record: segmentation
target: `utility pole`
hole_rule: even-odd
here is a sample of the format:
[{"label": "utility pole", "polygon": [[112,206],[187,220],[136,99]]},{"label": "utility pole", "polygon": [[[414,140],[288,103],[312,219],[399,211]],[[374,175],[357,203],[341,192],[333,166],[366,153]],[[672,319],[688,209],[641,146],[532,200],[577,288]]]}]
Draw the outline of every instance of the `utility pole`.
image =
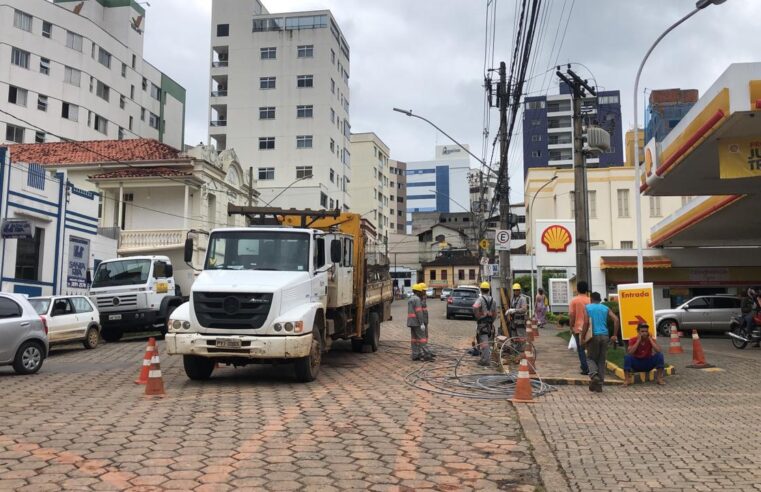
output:
[{"label": "utility pole", "polygon": [[[500,162],[499,169],[502,174],[500,182],[499,197],[500,229],[510,230],[509,177],[507,159],[508,155],[507,134],[508,130],[507,115],[508,96],[506,66],[505,62],[501,62],[499,69],[498,100],[500,119],[499,131],[500,153]],[[510,284],[512,280],[509,249],[499,252],[500,291],[500,297],[503,303],[503,312],[509,303]]]},{"label": "utility pole", "polygon": [[596,91],[568,67],[564,75],[559,66],[556,75],[572,89],[573,99],[574,167],[575,193],[574,197],[575,213],[576,259],[577,281],[582,280],[586,281],[591,289],[591,264],[589,240],[589,220],[587,174],[586,169],[586,157],[584,151],[584,143],[582,113],[582,103],[587,91],[593,96],[596,96]]},{"label": "utility pole", "polygon": [[249,187],[248,206],[251,207],[253,206],[252,200],[253,202],[253,167],[249,167],[248,171],[248,183]]}]

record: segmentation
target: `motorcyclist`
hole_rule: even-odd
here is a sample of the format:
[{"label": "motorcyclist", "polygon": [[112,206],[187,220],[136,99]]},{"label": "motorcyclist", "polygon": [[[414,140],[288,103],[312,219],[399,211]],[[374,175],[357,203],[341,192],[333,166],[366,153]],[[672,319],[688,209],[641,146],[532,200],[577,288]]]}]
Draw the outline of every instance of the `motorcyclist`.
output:
[{"label": "motorcyclist", "polygon": [[[761,333],[761,327],[757,326],[754,321],[754,317],[758,316],[761,309],[761,292],[758,291],[751,287],[747,292],[747,299],[744,299],[741,308],[743,316],[743,326],[747,329],[748,337],[758,337]],[[758,346],[759,342],[756,342],[756,346]]]}]

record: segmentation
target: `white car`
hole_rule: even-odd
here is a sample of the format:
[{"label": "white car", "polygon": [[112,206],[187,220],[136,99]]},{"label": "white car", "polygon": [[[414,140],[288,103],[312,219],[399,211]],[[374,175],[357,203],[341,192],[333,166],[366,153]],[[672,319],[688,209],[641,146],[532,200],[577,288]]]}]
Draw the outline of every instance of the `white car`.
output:
[{"label": "white car", "polygon": [[50,296],[29,298],[30,302],[37,312],[46,322],[48,329],[48,338],[51,345],[60,343],[83,342],[85,348],[94,349],[98,345],[100,338],[99,312],[93,303],[86,296]]}]

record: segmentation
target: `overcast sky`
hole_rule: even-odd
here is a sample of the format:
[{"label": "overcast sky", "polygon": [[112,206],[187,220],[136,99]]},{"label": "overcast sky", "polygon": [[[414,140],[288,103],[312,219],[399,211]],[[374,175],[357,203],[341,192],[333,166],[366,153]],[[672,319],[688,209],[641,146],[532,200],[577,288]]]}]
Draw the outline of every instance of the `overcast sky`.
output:
[{"label": "overcast sky", "polygon": [[[393,106],[410,109],[429,118],[461,142],[468,143],[477,155],[481,153],[483,128],[483,76],[486,0],[263,0],[271,13],[330,8],[344,33],[351,48],[351,123],[353,132],[374,131],[391,149],[392,158],[408,161],[433,159],[435,144],[450,143],[424,122],[392,112]],[[578,73],[595,79],[605,90],[621,89],[623,122],[626,129],[633,125],[632,90],[637,66],[651,43],[672,23],[694,8],[694,0],[544,0],[545,29],[537,35],[533,78],[526,90],[534,95],[557,92],[557,83],[551,72],[542,76],[554,63],[579,62],[589,68],[576,67]],[[724,5],[708,7],[671,33],[654,52],[645,68],[640,87],[649,89],[677,87],[698,89],[702,94],[730,63],[761,61],[758,20],[761,16],[761,0],[728,0]],[[186,143],[194,144],[207,139],[207,120],[211,0],[152,0],[147,13],[145,58],[181,83],[188,91]],[[495,45],[495,65],[501,60],[510,61],[516,0],[497,0],[497,35]],[[521,136],[517,134],[511,153],[511,179],[522,180]],[[493,110],[491,136],[496,135],[497,110]],[[573,8],[565,38],[563,32],[571,4]]]}]

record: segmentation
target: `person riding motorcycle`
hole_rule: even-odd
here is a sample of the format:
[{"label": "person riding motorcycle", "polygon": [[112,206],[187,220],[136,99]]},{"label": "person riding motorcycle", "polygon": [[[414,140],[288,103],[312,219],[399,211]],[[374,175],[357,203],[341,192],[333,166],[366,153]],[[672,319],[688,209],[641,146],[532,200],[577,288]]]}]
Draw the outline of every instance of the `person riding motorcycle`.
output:
[{"label": "person riding motorcycle", "polygon": [[747,330],[748,336],[758,336],[761,329],[754,321],[754,318],[759,316],[761,309],[761,293],[750,287],[747,292],[747,298],[743,299],[741,307],[743,318],[743,325]]}]

